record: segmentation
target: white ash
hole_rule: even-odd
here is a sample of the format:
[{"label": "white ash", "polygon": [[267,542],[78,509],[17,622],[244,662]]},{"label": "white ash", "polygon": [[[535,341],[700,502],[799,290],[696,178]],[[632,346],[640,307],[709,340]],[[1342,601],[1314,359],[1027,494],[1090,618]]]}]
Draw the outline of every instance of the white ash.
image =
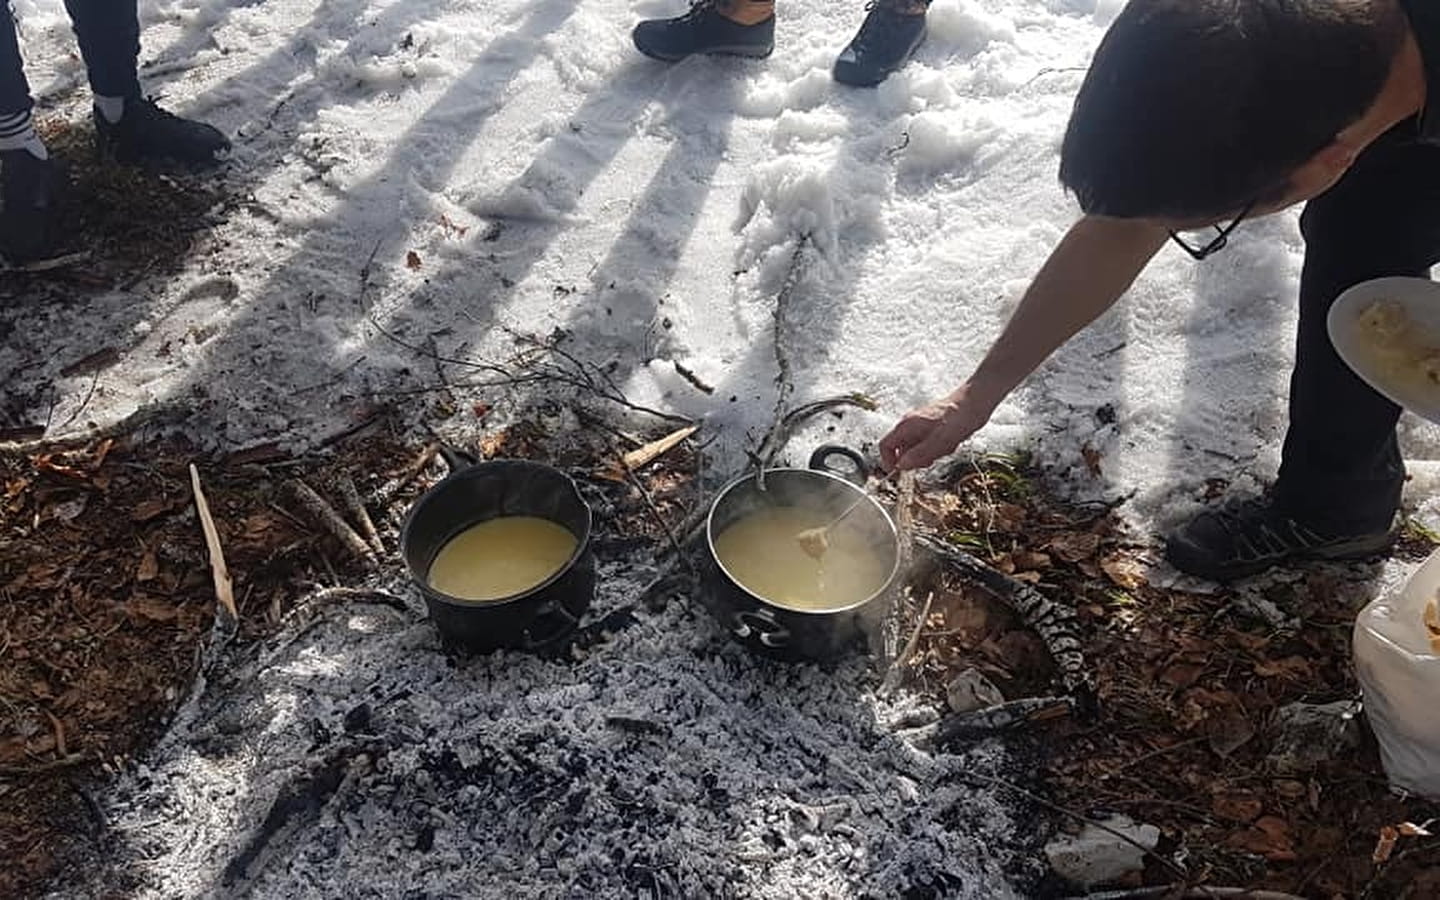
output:
[{"label": "white ash", "polygon": [[[509,652],[451,662],[413,596],[405,612],[366,600],[331,603],[261,646],[232,649],[152,754],[100,799],[112,831],[83,870],[87,896],[122,889],[141,897],[818,897],[929,896],[992,898],[1019,896],[1016,825],[1002,799],[951,777],[967,770],[996,771],[1010,758],[996,741],[958,755],[927,755],[905,743],[893,730],[914,722],[920,704],[912,695],[878,699],[869,662],[859,657],[826,667],[762,661],[730,641],[703,607],[678,599],[659,612],[635,609],[628,625],[563,662]],[[589,621],[623,621],[649,570],[632,563],[606,564]]]}]

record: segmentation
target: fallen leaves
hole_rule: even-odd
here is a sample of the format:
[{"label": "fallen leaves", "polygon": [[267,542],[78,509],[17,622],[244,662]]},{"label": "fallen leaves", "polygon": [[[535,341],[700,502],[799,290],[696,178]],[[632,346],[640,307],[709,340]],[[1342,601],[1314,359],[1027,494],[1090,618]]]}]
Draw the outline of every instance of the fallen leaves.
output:
[{"label": "fallen leaves", "polygon": [[1107,577],[1118,586],[1127,590],[1135,590],[1147,584],[1143,564],[1135,557],[1122,551],[1117,551],[1104,556],[1100,561],[1100,567]]},{"label": "fallen leaves", "polygon": [[1260,855],[1271,862],[1287,862],[1297,859],[1290,833],[1290,824],[1278,816],[1261,816],[1246,830],[1234,833],[1226,843],[1231,847]]}]

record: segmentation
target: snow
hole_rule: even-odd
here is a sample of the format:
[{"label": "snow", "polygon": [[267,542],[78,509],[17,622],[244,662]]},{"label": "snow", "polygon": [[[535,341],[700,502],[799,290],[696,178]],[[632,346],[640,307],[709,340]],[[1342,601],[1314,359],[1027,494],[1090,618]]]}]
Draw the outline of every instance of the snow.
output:
[{"label": "snow", "polygon": [[[830,81],[828,67],[864,15],[859,0],[782,1],[776,54],[764,62],[702,57],[667,66],[638,56],[627,34],[638,18],[679,12],[678,0],[263,0],[145,0],[142,79],[176,111],[209,120],[236,138],[228,177],[254,198],[216,228],[217,253],[195,258],[179,278],[153,278],[63,307],[5,312],[24,319],[0,351],[7,392],[51,383],[61,393],[51,421],[105,424],[160,403],[183,407],[198,438],[226,449],[273,439],[302,445],[347,424],[374,399],[438,384],[435,364],[383,335],[381,329],[450,357],[498,360],[512,352],[510,329],[539,334],[569,329],[577,355],[605,365],[632,400],[702,418],[724,465],[771,420],[775,398],[774,305],[800,234],[812,237],[783,325],[798,400],[860,390],[879,400],[878,412],[848,414],[827,437],[872,444],[908,408],[950,391],[977,363],[1077,209],[1057,183],[1058,146],[1082,69],[1121,0],[935,0],[928,39],[911,65],[874,90],[849,90]],[[1117,307],[1064,348],[999,408],[972,448],[1032,448],[1061,488],[1081,497],[1131,498],[1121,510],[1141,537],[1196,509],[1205,480],[1222,476],[1256,490],[1274,473],[1283,432],[1301,247],[1294,212],[1243,224],[1224,252],[1201,264],[1167,247]],[[45,114],[84,115],[83,75],[59,0],[16,0],[29,72]],[[1428,491],[1440,456],[1438,431],[1406,415],[1402,443]],[[66,364],[118,342],[123,358],[99,377],[60,375]],[[674,373],[678,361],[716,389],[705,395]],[[1100,476],[1089,473],[1085,452],[1098,451]]]}]

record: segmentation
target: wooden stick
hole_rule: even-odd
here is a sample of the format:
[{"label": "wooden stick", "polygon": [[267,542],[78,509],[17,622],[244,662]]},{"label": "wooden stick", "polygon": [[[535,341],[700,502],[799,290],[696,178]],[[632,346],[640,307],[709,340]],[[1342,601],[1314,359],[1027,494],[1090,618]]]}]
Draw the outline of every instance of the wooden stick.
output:
[{"label": "wooden stick", "polygon": [[95,761],[93,754],[81,752],[58,759],[26,767],[0,766],[0,777],[9,778],[27,778],[32,776],[60,770]]},{"label": "wooden stick", "polygon": [[1075,698],[1082,716],[1092,715],[1097,700],[1080,644],[1074,610],[1048,599],[1031,585],[1006,575],[956,546],[928,534],[916,533],[916,544],[952,566],[968,579],[976,582],[1018,614],[1024,623],[1040,637],[1054,659],[1065,687]]},{"label": "wooden stick", "polygon": [[931,609],[935,594],[931,590],[927,595],[912,633],[905,646],[889,668],[881,685],[880,692],[882,696],[894,690],[899,684],[905,668],[918,647],[919,640]]},{"label": "wooden stick", "polygon": [[368,544],[377,554],[384,554],[385,548],[377,529],[367,510],[354,481],[347,473],[342,473],[336,480],[336,487],[349,512],[355,517]]},{"label": "wooden stick", "polygon": [[354,555],[363,561],[371,563],[375,561],[374,555],[370,548],[360,536],[336,511],[329,503],[301,479],[292,479],[286,482],[286,488],[296,501],[300,503],[310,514],[316,522],[324,526]]},{"label": "wooden stick", "polygon": [[229,614],[231,622],[238,622],[238,611],[234,600],[232,583],[225,561],[217,529],[203,491],[199,474],[194,463],[189,463],[189,470],[197,512],[200,519],[209,555],[213,582],[217,600],[222,608]]},{"label": "wooden stick", "polygon": [[666,453],[698,431],[700,425],[689,425],[623,454],[620,458],[618,464],[614,461],[609,461],[596,472],[597,475],[614,481],[624,481],[627,477],[627,472],[632,473]]}]

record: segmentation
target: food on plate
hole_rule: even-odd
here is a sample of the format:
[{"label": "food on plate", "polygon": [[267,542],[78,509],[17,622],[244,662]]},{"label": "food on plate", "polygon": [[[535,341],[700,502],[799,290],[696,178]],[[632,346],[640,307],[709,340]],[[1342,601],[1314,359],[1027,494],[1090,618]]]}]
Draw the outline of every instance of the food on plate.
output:
[{"label": "food on plate", "polygon": [[1373,375],[1384,384],[1403,391],[1430,393],[1440,392],[1440,337],[1428,333],[1409,314],[1400,302],[1392,299],[1379,299],[1364,308],[1358,318],[1360,345],[1374,367]]}]

